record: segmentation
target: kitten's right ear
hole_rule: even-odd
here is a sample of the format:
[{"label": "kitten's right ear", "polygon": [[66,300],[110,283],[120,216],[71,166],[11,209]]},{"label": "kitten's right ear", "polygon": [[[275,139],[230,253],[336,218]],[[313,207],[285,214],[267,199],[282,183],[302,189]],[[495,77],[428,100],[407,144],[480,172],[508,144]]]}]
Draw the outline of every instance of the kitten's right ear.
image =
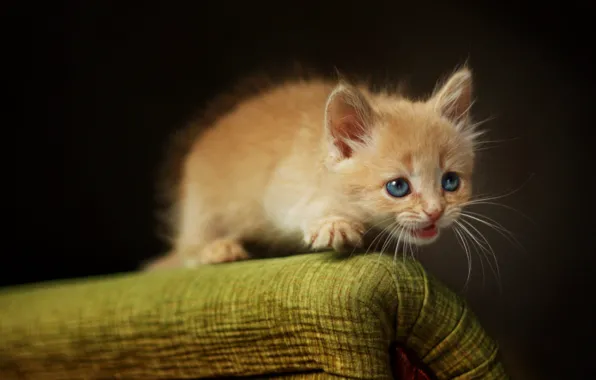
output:
[{"label": "kitten's right ear", "polygon": [[371,137],[371,128],[373,121],[373,111],[366,98],[362,95],[358,89],[345,83],[340,83],[329,96],[327,101],[325,115],[325,125],[327,140],[329,144],[330,152],[334,160],[338,161],[349,158],[359,149],[370,143]]},{"label": "kitten's right ear", "polygon": [[472,75],[471,70],[467,67],[463,67],[451,75],[441,88],[437,89],[433,95],[432,99],[438,112],[448,119],[456,123],[463,121],[467,118],[473,102],[472,95]]}]

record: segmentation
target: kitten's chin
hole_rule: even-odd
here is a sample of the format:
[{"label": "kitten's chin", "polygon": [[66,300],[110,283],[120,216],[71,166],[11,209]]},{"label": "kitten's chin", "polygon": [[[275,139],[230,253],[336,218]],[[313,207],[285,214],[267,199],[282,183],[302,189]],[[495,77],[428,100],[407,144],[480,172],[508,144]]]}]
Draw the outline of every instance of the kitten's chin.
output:
[{"label": "kitten's chin", "polygon": [[408,233],[407,237],[407,241],[418,246],[422,246],[430,244],[435,242],[438,238],[440,234],[440,227],[433,225],[418,229],[412,231]]},{"label": "kitten's chin", "polygon": [[430,238],[422,238],[415,236],[408,236],[408,241],[412,244],[419,246],[429,245],[430,244],[434,243],[439,238],[439,234],[436,234],[436,235]]},{"label": "kitten's chin", "polygon": [[433,243],[438,239],[439,235],[438,231],[433,237],[423,238],[417,236],[413,236],[413,235],[408,236],[408,241],[412,244],[419,246],[423,246],[428,245]]}]

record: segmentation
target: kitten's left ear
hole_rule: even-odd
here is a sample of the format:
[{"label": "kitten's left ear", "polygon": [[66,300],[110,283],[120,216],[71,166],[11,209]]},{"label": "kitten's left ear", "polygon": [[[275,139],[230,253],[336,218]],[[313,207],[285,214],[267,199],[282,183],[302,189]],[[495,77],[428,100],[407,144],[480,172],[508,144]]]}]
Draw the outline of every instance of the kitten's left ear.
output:
[{"label": "kitten's left ear", "polygon": [[436,110],[452,122],[458,124],[465,121],[468,118],[470,109],[473,102],[472,97],[472,74],[469,68],[465,67],[452,74],[447,80],[433,95],[430,100],[434,105]]},{"label": "kitten's left ear", "polygon": [[338,161],[349,158],[358,150],[366,145],[370,142],[373,122],[373,111],[368,101],[358,89],[348,84],[340,83],[332,92],[329,96],[327,101],[325,113],[325,128],[331,156],[336,161]]}]

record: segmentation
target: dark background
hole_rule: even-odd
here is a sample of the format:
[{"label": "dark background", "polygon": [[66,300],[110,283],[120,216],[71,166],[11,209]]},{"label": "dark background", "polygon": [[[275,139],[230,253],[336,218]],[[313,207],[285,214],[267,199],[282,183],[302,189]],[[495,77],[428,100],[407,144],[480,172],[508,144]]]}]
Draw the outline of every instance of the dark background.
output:
[{"label": "dark background", "polygon": [[4,72],[5,83],[15,84],[16,108],[9,102],[3,125],[15,138],[3,133],[4,156],[10,170],[4,177],[6,219],[4,261],[0,268],[1,285],[135,270],[139,261],[158,254],[165,248],[155,237],[153,182],[164,140],[173,129],[181,126],[207,99],[257,67],[279,67],[291,60],[302,60],[332,74],[334,66],[347,73],[371,75],[378,80],[406,79],[413,94],[422,95],[431,91],[436,80],[467,59],[475,73],[478,118],[490,117],[488,140],[504,140],[480,154],[478,173],[478,192],[496,194],[514,193],[498,201],[519,211],[491,205],[477,209],[512,230],[523,247],[522,251],[493,231],[482,229],[493,246],[500,265],[499,281],[484,260],[484,275],[479,255],[474,255],[472,280],[465,286],[467,260],[450,235],[419,257],[429,270],[467,298],[491,334],[498,338],[514,378],[590,378],[594,350],[589,342],[594,333],[592,309],[594,281],[594,167],[592,163],[594,116],[592,40],[589,31],[594,7],[567,1],[564,5],[481,3],[376,1],[354,2],[291,1],[268,4],[261,2],[197,2],[193,5],[171,2],[73,1],[12,7],[6,15],[14,24],[5,35],[4,60],[15,68]]}]

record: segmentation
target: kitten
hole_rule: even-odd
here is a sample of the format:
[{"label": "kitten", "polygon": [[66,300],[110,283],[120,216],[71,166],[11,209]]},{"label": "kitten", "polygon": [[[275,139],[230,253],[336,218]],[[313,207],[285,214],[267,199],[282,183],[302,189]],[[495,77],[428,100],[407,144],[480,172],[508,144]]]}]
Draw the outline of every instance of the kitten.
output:
[{"label": "kitten", "polygon": [[173,187],[172,212],[173,247],[170,253],[148,265],[145,269],[227,262],[250,258],[242,242],[284,243],[297,249],[316,250],[332,249],[339,251],[363,246],[363,234],[373,226],[390,231],[399,242],[422,245],[434,242],[442,229],[449,227],[459,216],[462,206],[471,195],[475,140],[480,134],[471,122],[469,113],[472,102],[472,73],[466,66],[455,72],[424,101],[415,101],[388,92],[374,93],[363,87],[340,81],[335,83],[323,80],[288,81],[250,97],[218,117],[202,134],[186,136],[191,145],[180,161],[180,166],[171,169],[180,171],[179,181]]}]

